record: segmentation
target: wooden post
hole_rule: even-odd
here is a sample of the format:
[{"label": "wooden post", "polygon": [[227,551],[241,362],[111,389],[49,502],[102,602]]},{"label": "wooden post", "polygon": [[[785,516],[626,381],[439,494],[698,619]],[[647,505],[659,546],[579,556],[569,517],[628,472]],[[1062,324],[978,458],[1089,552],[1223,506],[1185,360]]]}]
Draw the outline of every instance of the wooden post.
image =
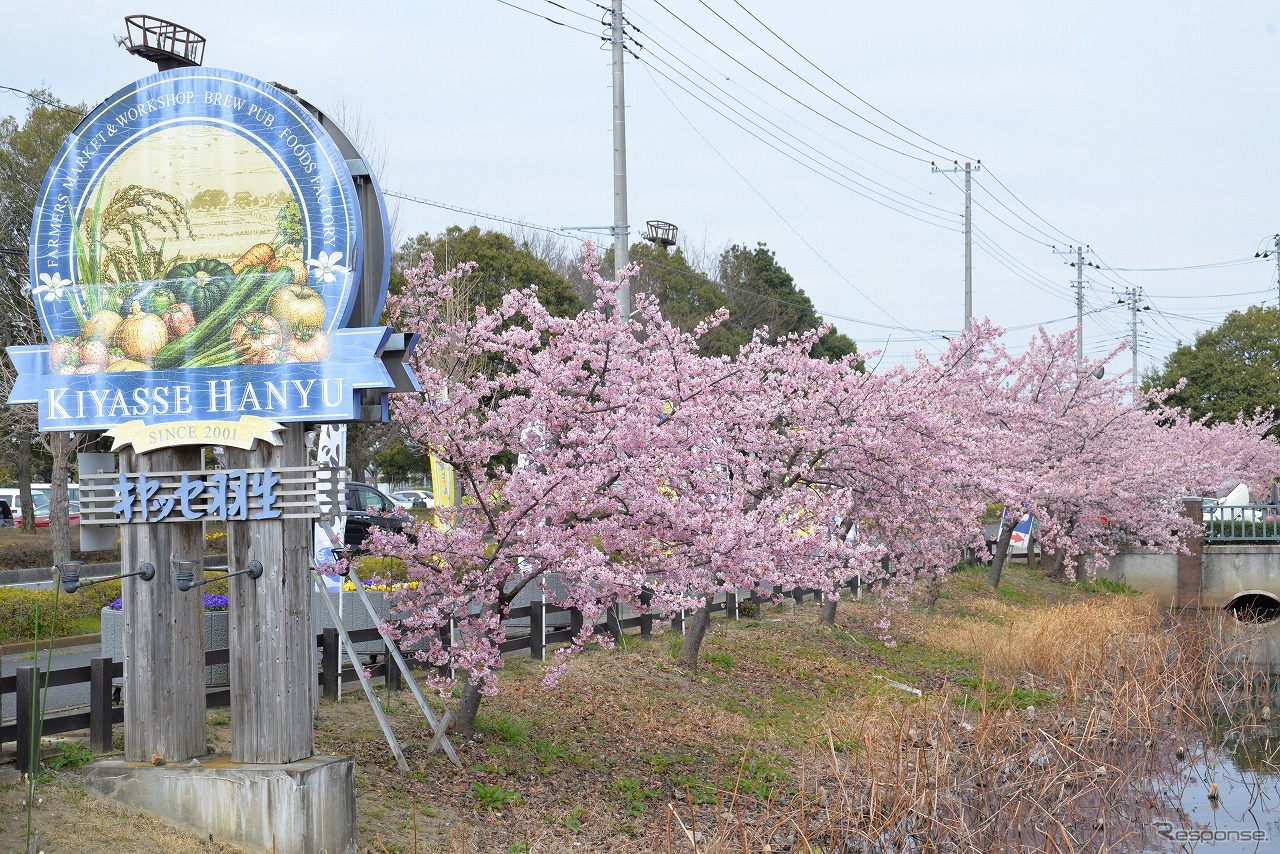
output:
[{"label": "wooden post", "polygon": [[530,656],[532,660],[543,661],[545,656],[545,596],[540,596],[538,599],[530,602]]},{"label": "wooden post", "polygon": [[90,660],[90,749],[96,753],[108,753],[113,749],[112,728],[112,680],[111,673],[113,661],[110,657],[98,657]]},{"label": "wooden post", "polygon": [[321,661],[321,680],[323,699],[331,701],[337,701],[340,676],[340,653],[337,629],[333,627],[327,627],[322,630]]},{"label": "wooden post", "polygon": [[[232,579],[230,593],[230,661],[232,761],[248,763],[289,763],[313,755],[313,692],[316,688],[310,559],[311,520],[303,518],[227,522],[228,569],[233,573],[245,569],[253,559],[262,562],[263,574],[257,580],[244,575]],[[307,458],[302,424],[287,424],[278,447],[258,440],[251,450],[226,449],[228,469],[290,468],[306,466]]]},{"label": "wooden post", "polygon": [[576,608],[570,608],[570,628],[572,636],[575,637],[583,630],[584,624],[584,617],[582,611]]},{"label": "wooden post", "polygon": [[21,771],[34,774],[38,770],[39,752],[38,745],[32,750],[34,735],[37,725],[38,710],[35,706],[37,700],[39,668],[27,666],[16,668],[15,696],[17,768]]},{"label": "wooden post", "polygon": [[647,610],[650,606],[652,601],[652,592],[647,589],[643,589],[640,595],[640,605],[645,609],[640,618],[640,632],[642,638],[648,638],[652,637],[653,618],[651,613]]},{"label": "wooden post", "polygon": [[793,589],[792,593],[792,597],[797,606],[803,602],[804,594],[804,590],[798,587]]},{"label": "wooden post", "polygon": [[685,633],[685,616],[683,608],[671,620],[672,629],[682,635]]},{"label": "wooden post", "polygon": [[738,610],[738,596],[736,591],[726,593],[726,605],[725,609],[727,618],[735,621],[739,619]]},{"label": "wooden post", "polygon": [[[125,760],[148,763],[159,757],[170,763],[206,755],[207,729],[205,701],[204,628],[202,587],[184,593],[177,588],[173,560],[195,561],[194,577],[197,582],[203,577],[204,540],[202,523],[197,521],[121,525],[121,570],[126,573],[135,572],[144,561],[155,566],[155,577],[148,582],[137,577],[124,579],[122,593],[124,616],[124,685]],[[175,447],[138,454],[127,448],[120,453],[120,471],[145,475],[154,472],[200,470],[200,447]]]}]

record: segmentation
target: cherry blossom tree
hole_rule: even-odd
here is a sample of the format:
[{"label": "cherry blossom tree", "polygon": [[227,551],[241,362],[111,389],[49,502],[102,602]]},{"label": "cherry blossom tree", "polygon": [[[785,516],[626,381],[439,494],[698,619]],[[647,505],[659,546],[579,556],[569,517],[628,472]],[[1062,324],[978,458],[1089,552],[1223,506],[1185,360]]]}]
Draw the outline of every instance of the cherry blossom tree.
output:
[{"label": "cherry blossom tree", "polygon": [[[416,442],[453,467],[463,501],[446,527],[416,525],[409,537],[376,530],[369,543],[375,552],[402,557],[419,587],[403,604],[403,629],[428,662],[461,669],[465,685],[457,718],[459,731],[469,732],[482,696],[495,691],[504,619],[520,592],[555,573],[559,583],[543,587],[550,603],[580,611],[585,627],[561,655],[561,666],[592,637],[592,626],[614,602],[658,613],[689,607],[717,585],[782,582],[813,534],[783,520],[796,518],[797,509],[779,498],[759,499],[748,492],[737,447],[722,439],[728,405],[751,394],[754,375],[740,362],[698,356],[699,338],[724,319],[722,313],[688,335],[663,320],[654,300],[638,295],[633,318],[617,316],[614,285],[599,278],[594,250],[588,247],[583,274],[597,286],[598,302],[572,319],[549,315],[532,290],[508,293],[497,310],[476,309],[473,317],[449,318],[445,313],[458,270],[436,277],[431,256],[408,274],[405,292],[389,302],[389,313],[400,327],[422,335],[415,366],[426,393],[397,399],[392,416]],[[441,631],[454,632],[452,645],[442,643]]]}]

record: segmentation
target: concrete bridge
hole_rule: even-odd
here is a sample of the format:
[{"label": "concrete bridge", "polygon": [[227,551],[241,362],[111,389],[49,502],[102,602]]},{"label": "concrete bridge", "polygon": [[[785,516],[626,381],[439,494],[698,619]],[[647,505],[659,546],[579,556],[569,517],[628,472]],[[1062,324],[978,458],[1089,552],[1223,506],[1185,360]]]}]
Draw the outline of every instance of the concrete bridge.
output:
[{"label": "concrete bridge", "polygon": [[[1116,555],[1110,559],[1110,566],[1098,575],[1156,596],[1168,607],[1219,612],[1224,618],[1224,628],[1244,637],[1256,637],[1263,641],[1254,657],[1255,662],[1280,671],[1280,535],[1269,541],[1206,538],[1201,527],[1201,535],[1186,543],[1188,554],[1139,552]],[[1197,498],[1184,501],[1184,514],[1200,522],[1203,518],[1203,501]]]}]

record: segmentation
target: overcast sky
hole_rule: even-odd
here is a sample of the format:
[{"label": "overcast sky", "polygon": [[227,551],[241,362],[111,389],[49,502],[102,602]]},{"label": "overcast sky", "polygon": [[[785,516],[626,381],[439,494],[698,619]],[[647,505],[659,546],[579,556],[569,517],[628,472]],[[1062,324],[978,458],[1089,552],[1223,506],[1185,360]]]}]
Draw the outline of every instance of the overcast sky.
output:
[{"label": "overcast sky", "polygon": [[[1086,287],[1086,352],[1100,356],[1128,335],[1130,312],[1116,302],[1131,283],[1147,291],[1140,343],[1142,370],[1231,310],[1277,298],[1275,259],[1251,260],[1280,228],[1275,81],[1280,78],[1280,6],[1274,3],[954,2],[853,3],[785,0],[626,0],[640,62],[628,57],[626,75],[630,223],[669,220],[698,249],[766,242],[823,314],[866,349],[883,348],[892,363],[963,324],[963,176],[930,172],[963,154],[984,164],[974,176],[974,312],[1010,328],[1010,346],[1024,344],[1036,322],[1060,332],[1074,326],[1074,271],[1050,248],[1080,241],[1095,249]],[[386,140],[384,188],[467,209],[553,227],[610,224],[613,218],[610,71],[596,5],[588,0],[511,0],[512,4],[576,27],[558,26],[494,0],[284,4],[150,0],[148,13],[178,21],[208,38],[205,64],[285,83],[324,109],[345,105]],[[154,67],[112,43],[134,5],[44,0],[8,5],[0,84],[26,90],[44,85],[66,101],[95,104]],[[400,202],[402,236],[473,223],[506,230],[505,224],[422,204]],[[714,105],[704,88],[765,130],[717,105],[736,125],[679,89],[678,83]],[[3,92],[0,114],[23,114],[25,100]],[[1141,272],[1135,268],[1182,268],[1248,258],[1235,266]]]}]

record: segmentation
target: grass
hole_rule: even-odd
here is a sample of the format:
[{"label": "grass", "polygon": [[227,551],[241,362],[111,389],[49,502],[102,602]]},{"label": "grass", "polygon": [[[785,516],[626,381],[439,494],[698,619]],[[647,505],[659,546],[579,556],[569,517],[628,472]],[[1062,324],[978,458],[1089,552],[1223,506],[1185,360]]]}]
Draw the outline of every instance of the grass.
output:
[{"label": "grass", "polygon": [[[667,850],[691,850],[678,824],[704,835],[699,851],[805,850],[776,829],[843,827],[866,838],[902,838],[906,815],[943,816],[949,823],[931,829],[960,850],[1035,848],[1032,816],[1051,812],[1081,850],[1116,849],[1130,843],[1092,829],[1101,802],[1126,812],[1116,798],[1149,794],[1126,773],[1122,750],[1175,727],[1165,711],[1197,711],[1179,671],[1170,671],[1172,634],[1162,613],[1145,598],[1049,582],[1015,564],[1006,571],[1006,584],[1022,596],[993,596],[979,573],[961,572],[946,583],[935,614],[916,607],[897,614],[894,646],[877,637],[875,603],[841,601],[837,627],[820,624],[816,605],[772,609],[753,620],[713,619],[703,648],[705,664],[693,674],[674,667],[678,636],[630,637],[625,650],[584,653],[553,689],[543,688],[544,664],[513,660],[501,675],[502,693],[483,702],[475,740],[455,739],[463,770],[426,751],[426,728],[408,694],[392,695],[392,723],[412,765],[408,776],[398,772],[361,696],[321,705],[317,723],[317,751],[356,757],[360,850],[434,852]],[[136,831],[120,850],[179,850],[163,830]],[[963,840],[952,835],[965,826],[995,828],[1008,836]],[[82,810],[60,778],[44,791]],[[50,850],[110,850],[105,834],[99,847],[76,847],[66,836]],[[888,688],[876,673],[922,691],[922,697]],[[842,850],[828,838],[812,834],[810,850]],[[1072,726],[1106,713],[1107,728]],[[1043,731],[1062,747],[1045,759]],[[0,827],[0,851],[18,848]],[[212,727],[211,736],[224,749],[225,727]],[[1092,768],[1114,768],[1111,778],[1094,779]],[[1178,686],[1178,706],[1167,701],[1171,684]],[[0,791],[0,814],[12,805]]]}]

